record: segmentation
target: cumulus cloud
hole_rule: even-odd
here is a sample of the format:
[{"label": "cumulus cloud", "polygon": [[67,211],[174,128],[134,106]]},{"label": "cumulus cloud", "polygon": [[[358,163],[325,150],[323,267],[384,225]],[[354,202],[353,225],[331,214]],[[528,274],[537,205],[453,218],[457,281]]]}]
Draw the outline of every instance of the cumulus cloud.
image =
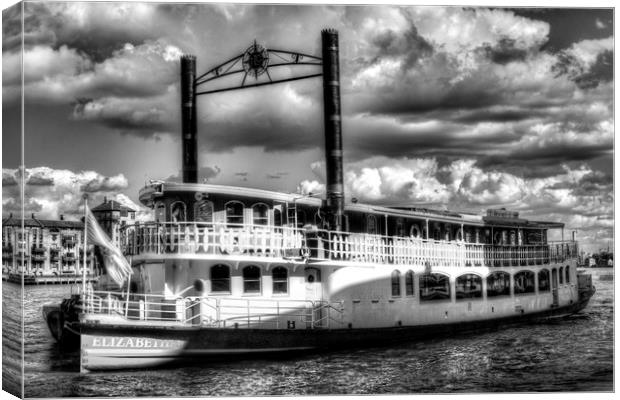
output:
[{"label": "cumulus cloud", "polygon": [[[83,202],[82,195],[85,193],[89,194],[91,204],[102,201],[104,196],[115,195],[128,187],[128,182],[122,173],[115,176],[106,176],[94,171],[84,171],[76,172],[64,169],[55,169],[47,167],[26,168],[26,183],[24,196],[26,213],[36,213],[39,218],[47,218],[54,219],[59,218],[60,214],[71,216],[76,220],[83,212]],[[3,185],[3,212],[21,212],[20,195],[19,185],[13,185]],[[18,170],[3,168],[3,180],[18,181]]]},{"label": "cumulus cloud", "polygon": [[[108,97],[125,98],[148,98],[152,96],[160,96],[169,92],[169,86],[177,84],[179,49],[161,41],[143,43],[137,47],[127,43],[102,62],[96,63],[80,52],[64,45],[57,49],[46,46],[35,46],[24,51],[24,91],[29,103],[41,103],[52,102],[58,104],[67,104],[81,98],[104,98]],[[19,72],[20,52],[3,54],[3,92],[8,101],[16,101],[21,83]]]},{"label": "cumulus cloud", "polygon": [[[81,185],[80,189],[86,193],[90,193],[104,191],[112,191],[121,190],[127,188],[128,184],[127,179],[121,174],[111,177],[104,177],[98,174],[89,172],[84,175],[87,175],[87,182]],[[96,175],[94,176],[91,178],[92,175]]]},{"label": "cumulus cloud", "polygon": [[43,170],[43,171],[40,170],[32,173],[29,173],[26,181],[26,185],[39,186],[52,186],[54,183],[54,179],[48,171]]},{"label": "cumulus cloud", "polygon": [[2,179],[2,185],[3,187],[16,186],[18,185],[18,177],[16,176],[16,172],[6,171],[3,168]]},{"label": "cumulus cloud", "polygon": [[[538,21],[533,14],[505,9],[438,7],[156,4],[152,3],[26,3],[24,42],[26,104],[32,115],[50,105],[68,111],[64,117],[78,124],[92,124],[97,132],[114,131],[151,139],[167,134],[178,135],[180,124],[178,56],[183,52],[197,54],[198,74],[244,50],[254,38],[267,46],[320,55],[320,27],[336,27],[340,34],[342,114],[347,193],[370,202],[448,202],[475,208],[507,203],[524,211],[532,205],[565,219],[570,211],[584,218],[583,224],[607,232],[596,217],[613,215],[609,208],[612,187],[610,181],[613,150],[613,39],[605,12],[588,15],[594,37],[557,47],[552,22]],[[323,147],[322,94],[320,79],[200,97],[198,103],[199,150],[222,153],[241,147],[277,152],[309,152]],[[21,17],[14,7],[3,13],[3,105],[14,105],[20,98]],[[124,182],[117,177],[78,177],[78,187],[96,192],[122,189]],[[63,185],[62,174],[30,175],[26,190],[43,190]],[[300,191],[324,192],[324,166],[320,163],[313,168],[314,176],[300,178]],[[28,207],[50,213],[59,202],[36,196]],[[3,173],[3,190],[17,190],[17,180]],[[220,170],[208,166],[200,172],[204,178],[218,177]],[[259,174],[262,181],[277,181],[278,174]]]},{"label": "cumulus cloud", "polygon": [[[555,54],[542,49],[550,34],[550,24],[501,9],[442,7],[363,7],[203,5],[60,3],[28,4],[26,30],[31,39],[25,49],[27,101],[56,102],[72,105],[71,117],[125,133],[149,137],[167,133],[176,134],[179,128],[178,56],[184,51],[197,54],[199,72],[247,47],[246,40],[256,37],[267,45],[319,54],[319,35],[308,26],[333,26],[340,29],[344,131],[351,157],[359,159],[375,154],[393,156],[404,148],[407,156],[481,157],[488,166],[511,168],[523,161],[518,156],[538,148],[534,163],[565,162],[577,152],[586,161],[600,156],[610,149],[610,135],[583,150],[583,140],[530,141],[538,124],[582,123],[583,113],[574,111],[594,102],[611,104],[613,38],[582,40]],[[302,81],[280,86],[208,96],[199,99],[199,130],[209,136],[201,145],[212,151],[226,151],[239,146],[261,147],[268,151],[301,151],[322,146],[322,95],[319,83]],[[16,82],[20,53],[6,43],[3,62],[6,83]],[[19,98],[19,85],[9,84],[4,87],[5,101]],[[8,16],[5,31],[7,41],[18,32]],[[251,28],[257,19],[265,26],[277,24],[279,31]],[[282,23],[294,15],[307,24]],[[227,37],[227,46],[221,46],[219,37]]]},{"label": "cumulus cloud", "polygon": [[160,96],[156,96],[148,99],[131,97],[108,97],[96,99],[77,99],[74,104],[72,119],[77,120],[94,122],[114,129],[124,134],[142,135],[148,137],[173,131],[178,128],[175,124],[178,113],[177,107],[173,107],[169,98],[174,96],[167,93]]},{"label": "cumulus cloud", "polygon": [[304,195],[311,195],[321,193],[325,193],[326,185],[316,180],[304,180],[299,183],[297,188],[297,192]]},{"label": "cumulus cloud", "polygon": [[[518,211],[527,219],[565,222],[567,230],[579,230],[584,238],[599,230],[599,237],[610,237],[613,223],[613,183],[610,176],[593,170],[584,164],[575,168],[561,164],[559,173],[543,177],[525,177],[479,166],[475,159],[458,159],[441,166],[435,158],[393,159],[385,157],[374,157],[345,165],[345,194],[347,198],[356,197],[360,202],[388,205],[418,205],[440,209],[447,207],[453,210],[485,214],[486,209],[503,207]],[[325,193],[324,163],[318,162],[312,165],[318,179],[300,181],[297,191],[303,194]],[[589,247],[596,245],[592,241],[583,243]]]},{"label": "cumulus cloud", "polygon": [[574,44],[568,49],[562,51],[558,56],[558,60],[552,69],[559,76],[565,75],[581,89],[589,89],[597,87],[601,82],[610,82],[613,78],[613,37],[601,40],[585,40]]},{"label": "cumulus cloud", "polygon": [[[56,48],[65,44],[98,61],[106,58],[115,50],[127,43],[136,44],[159,35],[157,27],[161,28],[164,21],[155,4],[129,2],[113,4],[68,2],[42,3],[25,3],[24,23],[24,40],[26,48],[42,43]],[[3,51],[14,50],[21,45],[21,13],[19,7],[13,7],[3,12]]]}]

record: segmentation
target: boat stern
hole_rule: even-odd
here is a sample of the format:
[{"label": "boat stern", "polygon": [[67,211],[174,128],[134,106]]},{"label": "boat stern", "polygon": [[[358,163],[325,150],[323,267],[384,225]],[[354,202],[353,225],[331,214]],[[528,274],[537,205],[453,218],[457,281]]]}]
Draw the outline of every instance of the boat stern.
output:
[{"label": "boat stern", "polygon": [[47,325],[50,332],[56,341],[62,346],[66,348],[78,348],[80,343],[79,334],[76,330],[71,327],[72,323],[64,307],[66,300],[61,303],[51,302],[46,303],[41,307],[42,316]]},{"label": "boat stern", "polygon": [[595,294],[596,290],[595,286],[592,283],[592,276],[589,274],[579,273],[577,277],[578,279],[578,289],[579,303],[584,305],[582,308],[586,306],[592,296]]},{"label": "boat stern", "polygon": [[46,321],[49,330],[53,337],[58,341],[61,339],[64,322],[63,314],[61,310],[60,303],[48,302],[43,305],[41,310],[44,321]]}]

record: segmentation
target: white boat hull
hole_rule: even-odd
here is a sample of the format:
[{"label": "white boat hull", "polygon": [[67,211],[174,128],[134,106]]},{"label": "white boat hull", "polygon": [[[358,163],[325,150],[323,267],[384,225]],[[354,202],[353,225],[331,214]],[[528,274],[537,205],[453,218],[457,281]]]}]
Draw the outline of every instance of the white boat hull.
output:
[{"label": "white boat hull", "polygon": [[493,329],[504,325],[529,322],[538,319],[568,315],[585,308],[593,292],[582,297],[581,301],[562,307],[551,308],[533,313],[518,313],[510,317],[480,319],[464,322],[384,328],[310,329],[241,329],[229,328],[150,326],[126,323],[120,324],[83,321],[79,323],[81,338],[81,371],[120,369],[147,368],[165,365],[174,361],[205,360],[235,357],[248,357],[312,351],[337,350],[354,347],[379,346],[391,343]]}]

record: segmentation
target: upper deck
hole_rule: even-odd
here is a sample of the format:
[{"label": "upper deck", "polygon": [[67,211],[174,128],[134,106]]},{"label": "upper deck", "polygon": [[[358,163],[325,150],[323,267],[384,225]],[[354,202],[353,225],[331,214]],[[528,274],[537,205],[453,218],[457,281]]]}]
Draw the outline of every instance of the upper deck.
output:
[{"label": "upper deck", "polygon": [[[220,220],[228,220],[241,216],[232,213],[242,210],[233,207],[238,203],[251,206],[244,209],[264,220],[257,225],[267,225],[265,218],[273,217],[273,224],[301,226],[308,224],[321,226],[324,205],[322,199],[297,193],[287,193],[242,187],[206,184],[155,181],[140,190],[139,198],[142,203],[155,211],[155,220],[159,222],[208,222]],[[525,220],[518,217],[518,213],[502,210],[490,210],[486,216],[417,207],[389,207],[356,203],[348,203],[345,208],[347,231],[354,233],[360,231],[358,218],[362,215],[369,217],[362,232],[371,233],[381,232],[387,234],[389,229],[383,229],[380,224],[372,225],[378,218],[382,218],[385,225],[390,224],[389,217],[398,225],[406,219],[408,228],[414,220],[438,223],[485,227],[491,226],[532,230],[544,230],[565,227],[562,223]],[[297,215],[297,222],[285,218]],[[435,232],[431,231],[428,236],[432,237]],[[269,209],[261,209],[263,204]],[[286,216],[278,215],[286,211]],[[417,226],[426,230],[427,226]],[[314,214],[308,216],[308,210]],[[367,232],[373,229],[377,232]]]},{"label": "upper deck", "polygon": [[129,255],[160,255],[192,257],[255,257],[311,259],[318,264],[322,261],[354,263],[465,266],[518,266],[544,264],[577,256],[577,247],[574,241],[547,243],[547,229],[563,228],[563,224],[525,220],[513,213],[500,210],[482,216],[419,208],[393,208],[353,203],[345,207],[345,231],[328,230],[323,220],[322,201],[314,197],[247,188],[202,184],[156,182],[140,191],[140,202],[154,209],[156,222],[126,226],[122,233],[124,251]]}]

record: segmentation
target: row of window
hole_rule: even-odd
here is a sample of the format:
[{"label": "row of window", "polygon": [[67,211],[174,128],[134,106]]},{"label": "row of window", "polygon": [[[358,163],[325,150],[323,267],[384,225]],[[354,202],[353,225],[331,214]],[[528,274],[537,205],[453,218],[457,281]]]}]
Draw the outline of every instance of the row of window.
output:
[{"label": "row of window", "polygon": [[[421,275],[419,281],[419,290],[420,300],[436,300],[451,299],[449,276],[436,273]],[[482,277],[474,274],[465,274],[457,277],[455,284],[456,299],[482,298]],[[504,296],[510,295],[510,274],[505,272],[495,272],[486,277],[487,289],[487,297]],[[532,293],[536,292],[535,273],[531,271],[520,271],[514,275],[514,294]],[[538,272],[538,292],[544,292],[552,290],[549,270],[544,269]],[[392,296],[397,297],[401,296],[401,271],[394,270],[391,277],[391,288]],[[413,273],[410,269],[405,275],[405,296],[414,296],[414,284]],[[559,274],[555,268],[551,272],[559,276],[559,284],[570,283],[570,273],[569,266],[559,268]]]},{"label": "row of window", "polygon": [[[230,268],[225,265],[220,264],[210,267],[211,293],[231,293],[231,281]],[[259,267],[255,266],[247,266],[242,269],[243,287],[243,292],[249,294],[261,293],[261,272]],[[288,272],[286,268],[282,267],[276,267],[271,270],[272,280],[272,292],[275,294],[288,294]]]},{"label": "row of window", "polygon": [[[424,225],[412,223],[408,233],[405,228],[405,220],[401,217],[396,219],[396,232],[398,236],[428,237],[437,240],[463,240],[467,242],[503,244],[509,244],[514,245],[526,242],[524,238],[525,233],[517,230],[508,231],[503,230],[492,233],[492,229],[467,229],[463,232],[461,227],[448,224],[433,223],[428,234]],[[180,200],[170,204],[170,218],[166,219],[166,207],[164,203],[157,203],[155,207],[156,220],[160,221],[183,222],[187,221],[186,204]],[[245,223],[244,212],[246,206],[240,201],[234,200],[226,203],[224,207],[226,223],[233,226]],[[194,204],[194,221],[213,223],[214,203],[204,198],[197,200]],[[251,206],[252,212],[252,224],[257,225],[269,225],[269,206],[264,203],[256,203]],[[380,226],[378,216],[370,214],[365,216],[365,227],[359,226],[362,231],[371,234],[380,234]],[[274,208],[273,226],[282,226],[282,210]],[[297,226],[303,226],[306,222],[306,215],[304,211],[297,209]],[[541,234],[529,232],[527,243],[540,243],[540,238],[531,235]]]},{"label": "row of window", "polygon": [[[227,224],[235,225],[244,223],[244,213],[245,205],[239,201],[231,201],[225,204],[225,219]],[[194,220],[201,222],[213,222],[214,204],[208,200],[203,199],[194,203]],[[268,214],[269,210],[269,206],[263,203],[257,203],[251,206],[252,212],[252,223],[255,225],[269,225],[269,220]],[[180,201],[176,201],[170,205],[170,222],[185,222],[187,219],[186,206],[184,202]],[[155,213],[157,221],[166,221],[166,208],[164,203],[158,203],[155,208]],[[282,225],[282,211],[274,207],[274,218],[273,225],[278,226]],[[305,224],[305,215],[302,211],[298,211],[298,218],[303,219]]]}]

